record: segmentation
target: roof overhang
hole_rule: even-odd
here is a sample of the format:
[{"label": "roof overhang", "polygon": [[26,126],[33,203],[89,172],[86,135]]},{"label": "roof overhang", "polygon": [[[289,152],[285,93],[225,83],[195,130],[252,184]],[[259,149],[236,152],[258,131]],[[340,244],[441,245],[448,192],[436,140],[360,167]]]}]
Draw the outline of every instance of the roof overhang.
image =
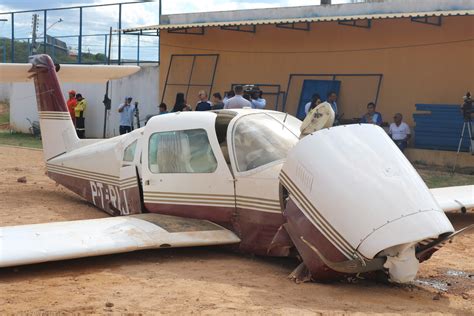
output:
[{"label": "roof overhang", "polygon": [[232,26],[247,26],[270,25],[301,23],[328,22],[348,21],[367,20],[395,19],[406,18],[442,17],[455,16],[469,16],[474,15],[474,10],[454,10],[452,11],[411,12],[399,13],[377,14],[355,15],[333,16],[309,17],[277,19],[253,20],[229,21],[197,23],[177,24],[166,24],[145,26],[132,28],[122,29],[121,31],[125,33],[151,31],[197,28],[227,27]]}]

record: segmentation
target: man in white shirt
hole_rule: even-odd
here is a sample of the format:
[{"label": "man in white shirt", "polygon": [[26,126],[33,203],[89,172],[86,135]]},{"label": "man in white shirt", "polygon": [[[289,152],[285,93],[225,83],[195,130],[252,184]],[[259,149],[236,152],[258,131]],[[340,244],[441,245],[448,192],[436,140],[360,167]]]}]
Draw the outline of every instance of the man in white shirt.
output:
[{"label": "man in white shirt", "polygon": [[389,129],[389,134],[393,140],[403,153],[404,150],[407,146],[408,141],[411,137],[411,132],[409,126],[404,122],[402,122],[403,117],[401,113],[396,113],[394,117],[394,123],[391,123]]},{"label": "man in white shirt", "polygon": [[225,109],[240,108],[248,107],[251,108],[252,106],[251,102],[247,100],[243,97],[243,87],[239,85],[234,87],[235,96],[227,100],[224,107]]}]

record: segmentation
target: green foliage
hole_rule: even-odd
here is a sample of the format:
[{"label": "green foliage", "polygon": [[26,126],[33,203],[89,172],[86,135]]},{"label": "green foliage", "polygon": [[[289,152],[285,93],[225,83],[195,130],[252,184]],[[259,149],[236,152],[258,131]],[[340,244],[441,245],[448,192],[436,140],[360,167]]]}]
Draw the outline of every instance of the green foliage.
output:
[{"label": "green foliage", "polygon": [[8,131],[0,131],[0,146],[3,145],[16,146],[34,148],[42,148],[42,144],[40,139],[36,138],[32,134],[16,133],[11,133]]},{"label": "green foliage", "polygon": [[[28,57],[32,54],[31,49],[31,44],[25,41],[14,41],[14,55],[15,57],[14,62],[19,63],[24,63],[28,62]],[[77,56],[71,56],[65,51],[52,46],[47,46],[46,53],[51,56],[56,63],[77,63]],[[11,40],[7,38],[0,38],[0,62],[12,62],[11,53]],[[82,63],[106,63],[106,56],[102,53],[93,54],[91,53],[82,53]],[[43,54],[44,50],[42,43],[39,43],[38,52]]]},{"label": "green foliage", "polygon": [[0,102],[0,126],[5,125],[9,123],[9,104],[7,103]]},{"label": "green foliage", "polygon": [[457,173],[453,175],[449,172],[445,171],[441,171],[424,169],[418,169],[417,170],[427,185],[431,188],[435,188],[451,186],[470,185],[474,184],[474,176],[466,174],[459,174]]}]

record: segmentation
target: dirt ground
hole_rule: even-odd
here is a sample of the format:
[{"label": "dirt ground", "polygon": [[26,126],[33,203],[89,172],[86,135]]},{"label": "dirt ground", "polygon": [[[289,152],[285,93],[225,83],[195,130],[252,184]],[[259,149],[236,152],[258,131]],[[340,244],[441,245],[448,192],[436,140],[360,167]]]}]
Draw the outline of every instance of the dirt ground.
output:
[{"label": "dirt ground", "polygon": [[[471,231],[440,250],[428,262],[421,264],[418,282],[405,286],[380,284],[370,281],[361,280],[355,283],[337,282],[329,284],[304,283],[296,284],[286,278],[297,263],[292,260],[244,256],[216,247],[185,249],[171,249],[139,252],[0,269],[0,314],[26,313],[53,314],[155,314],[159,313],[200,314],[289,314],[392,313],[429,313],[472,314],[474,295],[474,232]],[[0,210],[1,226],[106,217],[106,215],[46,177],[41,151],[4,147],[0,147]],[[455,227],[459,228],[474,223],[474,213],[448,215]],[[28,183],[18,183],[17,178],[25,175]]]}]

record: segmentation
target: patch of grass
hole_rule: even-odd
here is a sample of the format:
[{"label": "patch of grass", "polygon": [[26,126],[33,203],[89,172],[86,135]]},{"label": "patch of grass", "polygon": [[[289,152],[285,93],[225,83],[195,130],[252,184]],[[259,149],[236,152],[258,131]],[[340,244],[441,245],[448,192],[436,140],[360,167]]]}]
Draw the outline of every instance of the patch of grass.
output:
[{"label": "patch of grass", "polygon": [[0,102],[0,125],[7,124],[9,123],[9,107],[8,103],[2,102]]},{"label": "patch of grass", "polygon": [[419,169],[417,170],[423,179],[430,188],[434,188],[451,186],[470,185],[474,185],[474,176],[472,175],[455,173],[454,175],[449,172],[423,169]]},{"label": "patch of grass", "polygon": [[42,148],[42,143],[40,139],[34,137],[33,135],[20,133],[11,133],[8,131],[0,131],[0,145],[5,145],[25,147],[34,148]]},{"label": "patch of grass", "polygon": [[3,112],[5,113],[0,113],[0,125],[4,124],[8,124],[9,122],[9,113],[7,112]]}]

